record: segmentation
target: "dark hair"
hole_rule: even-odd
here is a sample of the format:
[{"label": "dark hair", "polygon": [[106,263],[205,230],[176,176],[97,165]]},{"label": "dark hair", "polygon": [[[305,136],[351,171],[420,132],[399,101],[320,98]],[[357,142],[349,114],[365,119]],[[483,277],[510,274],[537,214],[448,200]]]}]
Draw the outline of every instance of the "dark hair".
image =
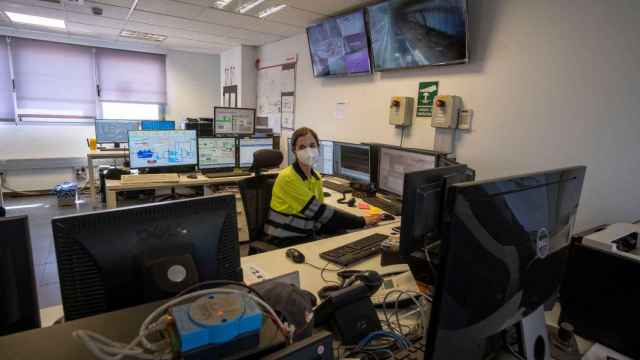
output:
[{"label": "dark hair", "polygon": [[315,139],[317,144],[319,145],[320,143],[319,139],[315,131],[307,127],[301,127],[294,131],[291,138],[291,143],[292,151],[295,151],[296,145],[297,140],[301,137],[303,137],[309,134],[311,134],[314,138]]}]

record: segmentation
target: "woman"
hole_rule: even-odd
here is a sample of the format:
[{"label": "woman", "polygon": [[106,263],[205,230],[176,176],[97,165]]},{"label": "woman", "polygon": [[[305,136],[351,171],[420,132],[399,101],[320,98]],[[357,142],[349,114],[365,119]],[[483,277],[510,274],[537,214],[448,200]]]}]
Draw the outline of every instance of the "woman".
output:
[{"label": "woman", "polygon": [[265,225],[265,232],[272,237],[269,241],[279,246],[288,246],[314,239],[319,233],[332,234],[349,229],[361,228],[367,225],[377,224],[380,220],[380,215],[375,215],[362,217],[353,215],[324,204],[323,186],[321,176],[312,168],[319,158],[319,138],[311,128],[301,127],[294,132],[291,139],[291,146],[296,159],[294,163],[281,171],[274,184],[269,215]]}]

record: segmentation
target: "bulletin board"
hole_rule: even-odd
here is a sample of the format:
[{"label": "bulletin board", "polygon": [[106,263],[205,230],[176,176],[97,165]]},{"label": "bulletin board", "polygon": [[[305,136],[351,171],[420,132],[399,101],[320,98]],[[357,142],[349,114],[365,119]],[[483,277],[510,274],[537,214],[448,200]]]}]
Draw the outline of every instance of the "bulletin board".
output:
[{"label": "bulletin board", "polygon": [[265,67],[258,70],[257,81],[257,116],[268,118],[267,125],[264,127],[273,129],[274,134],[281,134],[283,130],[291,130],[295,129],[295,94],[296,62],[282,64]]}]

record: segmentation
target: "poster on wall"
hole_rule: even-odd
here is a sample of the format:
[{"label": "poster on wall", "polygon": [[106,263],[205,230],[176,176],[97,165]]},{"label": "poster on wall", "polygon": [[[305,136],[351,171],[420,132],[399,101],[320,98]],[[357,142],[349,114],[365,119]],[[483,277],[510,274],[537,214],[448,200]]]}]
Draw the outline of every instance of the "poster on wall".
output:
[{"label": "poster on wall", "polygon": [[281,134],[282,129],[295,129],[295,88],[296,76],[295,72],[296,66],[296,57],[286,58],[284,64],[273,65],[262,68],[258,70],[258,87],[257,85],[258,94],[257,115],[267,117],[268,119],[268,126],[273,129],[274,134]]},{"label": "poster on wall", "polygon": [[430,82],[420,82],[419,85],[418,98],[416,116],[419,117],[432,117],[433,109],[433,104],[434,100],[438,93],[439,81],[432,81]]}]

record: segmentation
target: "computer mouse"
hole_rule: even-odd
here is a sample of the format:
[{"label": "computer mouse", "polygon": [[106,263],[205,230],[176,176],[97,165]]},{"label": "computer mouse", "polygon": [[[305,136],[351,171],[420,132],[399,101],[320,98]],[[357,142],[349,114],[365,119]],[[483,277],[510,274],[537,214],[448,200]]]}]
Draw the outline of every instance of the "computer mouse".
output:
[{"label": "computer mouse", "polygon": [[305,262],[305,257],[303,253],[298,250],[294,248],[291,248],[286,251],[286,257],[288,258],[295,263],[299,264]]},{"label": "computer mouse", "polygon": [[380,215],[381,221],[386,221],[395,220],[395,217],[392,215],[387,213],[383,213]]}]

